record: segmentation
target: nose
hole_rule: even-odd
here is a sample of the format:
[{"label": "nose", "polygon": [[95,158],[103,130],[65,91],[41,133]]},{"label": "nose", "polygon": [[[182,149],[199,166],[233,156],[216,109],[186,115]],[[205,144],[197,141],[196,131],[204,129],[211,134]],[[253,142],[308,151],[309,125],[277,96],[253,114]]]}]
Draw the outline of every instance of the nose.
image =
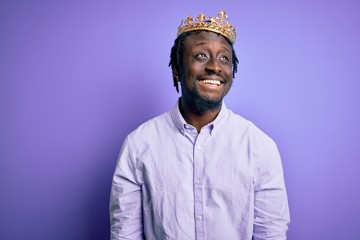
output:
[{"label": "nose", "polygon": [[221,73],[222,71],[222,70],[221,66],[217,60],[218,59],[212,58],[207,62],[207,63],[205,67],[205,70],[208,72],[210,72],[217,75]]}]

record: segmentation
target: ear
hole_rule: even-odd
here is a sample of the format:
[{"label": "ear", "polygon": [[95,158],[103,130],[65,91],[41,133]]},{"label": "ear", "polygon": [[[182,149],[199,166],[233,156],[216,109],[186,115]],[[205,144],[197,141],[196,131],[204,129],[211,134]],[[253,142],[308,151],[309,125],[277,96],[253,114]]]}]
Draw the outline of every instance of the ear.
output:
[{"label": "ear", "polygon": [[180,81],[178,72],[176,68],[174,67],[172,67],[172,73],[174,81],[175,82],[179,82]]}]

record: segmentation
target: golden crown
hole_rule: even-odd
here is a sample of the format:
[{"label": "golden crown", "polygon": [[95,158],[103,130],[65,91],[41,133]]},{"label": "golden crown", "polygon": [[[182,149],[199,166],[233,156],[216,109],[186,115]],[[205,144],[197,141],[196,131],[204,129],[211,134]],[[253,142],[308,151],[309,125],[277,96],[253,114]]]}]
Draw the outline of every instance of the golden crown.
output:
[{"label": "golden crown", "polygon": [[224,10],[218,12],[218,17],[210,17],[212,16],[206,17],[203,13],[199,14],[199,16],[194,19],[193,17],[189,15],[186,20],[182,20],[180,26],[178,27],[178,31],[177,36],[183,33],[196,30],[205,30],[215,32],[220,34],[227,38],[234,44],[236,39],[236,27],[229,24],[227,20],[228,16],[226,14]]}]

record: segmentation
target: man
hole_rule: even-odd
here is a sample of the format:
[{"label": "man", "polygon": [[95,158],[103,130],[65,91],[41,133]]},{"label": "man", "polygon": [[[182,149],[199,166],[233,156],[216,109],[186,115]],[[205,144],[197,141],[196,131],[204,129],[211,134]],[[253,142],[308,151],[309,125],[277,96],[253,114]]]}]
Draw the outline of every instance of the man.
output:
[{"label": "man", "polygon": [[238,62],[233,47],[236,35],[235,28],[228,23],[225,11],[220,11],[217,17],[206,18],[202,13],[195,19],[189,16],[180,26],[177,38],[171,52],[170,65],[172,69],[174,83],[177,90],[180,83],[181,96],[173,109],[143,124],[126,138],[121,150],[113,178],[110,205],[111,239],[144,239],[153,240],[174,239],[183,240],[192,239],[237,240],[264,239],[280,240],[285,239],[289,217],[288,205],[280,157],[275,143],[266,135],[250,122],[228,110],[223,102],[223,98],[229,91]]}]

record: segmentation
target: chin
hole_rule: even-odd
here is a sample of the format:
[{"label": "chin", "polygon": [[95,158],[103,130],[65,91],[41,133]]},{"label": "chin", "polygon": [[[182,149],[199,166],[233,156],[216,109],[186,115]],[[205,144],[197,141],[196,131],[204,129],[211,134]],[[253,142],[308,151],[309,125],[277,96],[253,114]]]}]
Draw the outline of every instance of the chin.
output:
[{"label": "chin", "polygon": [[185,85],[186,84],[182,85],[182,97],[188,100],[185,101],[191,102],[193,109],[199,112],[210,111],[214,111],[220,108],[222,104],[223,98],[225,96],[216,97],[211,94],[203,94],[199,92],[197,88],[191,90]]},{"label": "chin", "polygon": [[201,112],[206,111],[212,111],[216,110],[220,108],[222,104],[222,98],[218,99],[211,98],[213,99],[201,97],[196,97],[198,98],[193,99],[193,101],[195,109]]}]

